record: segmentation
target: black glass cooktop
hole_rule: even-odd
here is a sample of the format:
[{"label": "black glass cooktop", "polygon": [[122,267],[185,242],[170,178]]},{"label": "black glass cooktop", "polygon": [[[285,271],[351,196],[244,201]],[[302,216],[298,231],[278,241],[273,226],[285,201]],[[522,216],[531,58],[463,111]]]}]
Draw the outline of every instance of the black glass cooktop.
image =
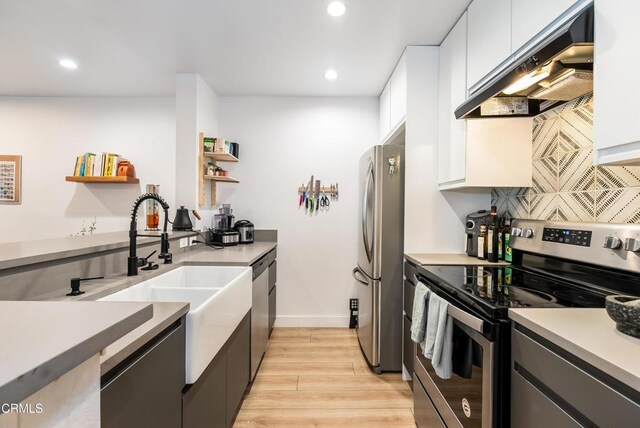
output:
[{"label": "black glass cooktop", "polygon": [[506,266],[419,266],[418,272],[431,282],[430,286],[436,285],[440,290],[493,318],[507,318],[508,308],[543,308],[566,307],[604,307],[605,296],[610,293],[600,290],[568,283],[552,277],[538,274],[520,267]]}]

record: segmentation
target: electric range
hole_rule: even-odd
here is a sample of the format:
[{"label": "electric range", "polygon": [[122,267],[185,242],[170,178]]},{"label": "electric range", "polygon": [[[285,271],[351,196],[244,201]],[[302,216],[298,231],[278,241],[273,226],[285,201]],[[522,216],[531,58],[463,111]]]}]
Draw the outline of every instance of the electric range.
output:
[{"label": "electric range", "polygon": [[[510,323],[507,312],[511,308],[565,308],[580,307],[605,308],[605,296],[613,294],[640,295],[640,225],[548,222],[527,220],[514,220],[511,235],[513,254],[513,264],[509,266],[473,266],[469,265],[443,266],[424,265],[417,268],[417,278],[433,292],[449,302],[448,314],[453,320],[453,365],[460,361],[467,362],[448,380],[437,376],[430,363],[417,349],[415,374],[423,391],[445,425],[469,427],[500,427],[509,425],[509,399]],[[416,417],[419,428],[430,425],[433,421],[426,424]],[[416,409],[425,400],[416,400]]]}]

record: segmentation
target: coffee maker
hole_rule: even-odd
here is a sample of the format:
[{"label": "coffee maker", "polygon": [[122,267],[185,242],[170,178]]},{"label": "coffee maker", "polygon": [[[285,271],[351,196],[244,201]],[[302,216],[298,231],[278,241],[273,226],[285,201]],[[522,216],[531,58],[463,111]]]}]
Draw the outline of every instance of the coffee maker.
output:
[{"label": "coffee maker", "polygon": [[484,224],[489,225],[491,215],[489,211],[485,210],[480,210],[466,216],[466,252],[468,256],[477,257],[478,255],[478,238],[480,235],[480,226]]},{"label": "coffee maker", "polygon": [[219,214],[215,214],[213,221],[214,222],[211,233],[211,239],[212,243],[224,246],[231,246],[238,245],[240,239],[240,235],[238,231],[234,230],[234,218],[230,204],[223,204],[222,208],[219,209]]}]

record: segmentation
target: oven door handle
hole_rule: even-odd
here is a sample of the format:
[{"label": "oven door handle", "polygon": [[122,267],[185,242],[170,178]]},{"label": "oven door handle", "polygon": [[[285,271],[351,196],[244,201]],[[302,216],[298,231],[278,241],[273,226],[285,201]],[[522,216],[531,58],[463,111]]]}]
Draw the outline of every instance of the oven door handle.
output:
[{"label": "oven door handle", "polygon": [[484,321],[454,306],[449,302],[448,311],[448,315],[454,319],[474,330],[481,334],[485,333],[484,332]]},{"label": "oven door handle", "polygon": [[[448,308],[448,315],[454,319],[467,326],[480,334],[484,334],[484,328],[485,322],[481,319],[455,306],[450,300],[440,296],[449,303]],[[429,282],[424,279],[418,278],[418,280],[428,287],[432,293],[435,293],[433,287]]]}]

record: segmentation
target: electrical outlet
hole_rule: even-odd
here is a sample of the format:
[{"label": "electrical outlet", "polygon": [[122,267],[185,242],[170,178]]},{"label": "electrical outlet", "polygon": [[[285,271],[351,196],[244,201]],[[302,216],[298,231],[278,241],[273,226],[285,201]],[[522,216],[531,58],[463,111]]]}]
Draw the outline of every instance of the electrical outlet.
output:
[{"label": "electrical outlet", "polygon": [[189,238],[181,238],[179,241],[179,247],[181,248],[185,248],[185,247],[189,246]]},{"label": "electrical outlet", "polygon": [[196,236],[188,238],[190,243],[190,246],[195,246],[197,243],[198,238],[199,237]]}]

